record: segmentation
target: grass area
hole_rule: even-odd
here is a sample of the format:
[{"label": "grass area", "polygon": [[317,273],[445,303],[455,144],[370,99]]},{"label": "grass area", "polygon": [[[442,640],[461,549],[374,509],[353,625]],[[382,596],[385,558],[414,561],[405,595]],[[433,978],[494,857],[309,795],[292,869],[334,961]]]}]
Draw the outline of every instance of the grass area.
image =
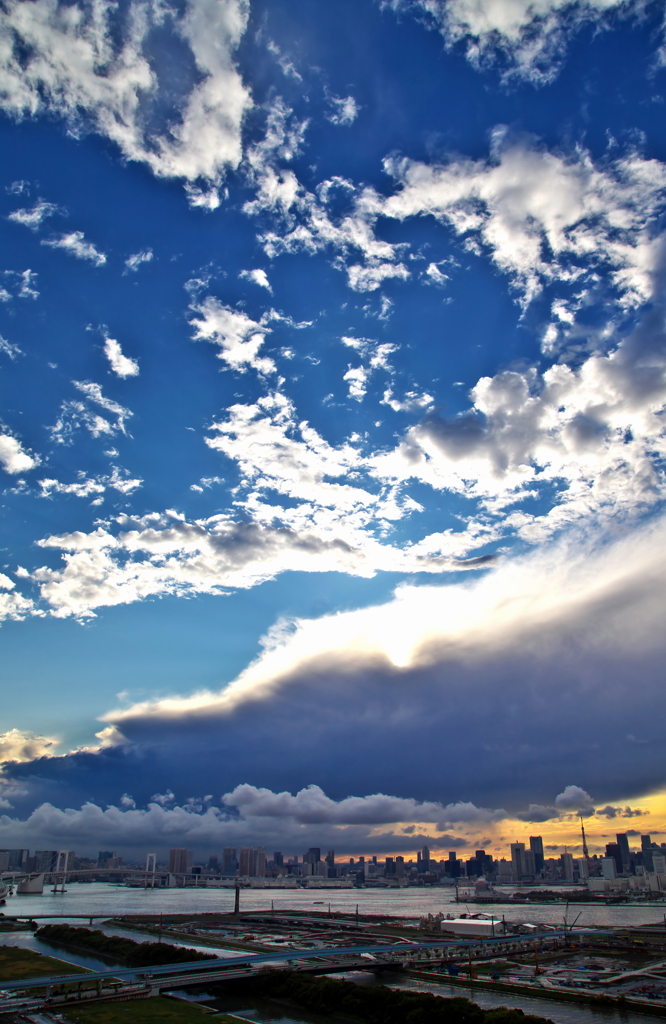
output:
[{"label": "grass area", "polygon": [[[75,1024],[202,1024],[211,1013],[199,1005],[159,996],[146,999],[115,1003],[103,1003],[79,1008],[67,1007],[65,1011],[68,1019]],[[232,1015],[216,1014],[213,1018],[217,1024],[233,1024],[241,1019]]]},{"label": "grass area", "polygon": [[33,951],[12,946],[0,946],[0,982],[7,981],[16,981],[54,974],[65,974],[86,973],[84,968],[45,956]]}]

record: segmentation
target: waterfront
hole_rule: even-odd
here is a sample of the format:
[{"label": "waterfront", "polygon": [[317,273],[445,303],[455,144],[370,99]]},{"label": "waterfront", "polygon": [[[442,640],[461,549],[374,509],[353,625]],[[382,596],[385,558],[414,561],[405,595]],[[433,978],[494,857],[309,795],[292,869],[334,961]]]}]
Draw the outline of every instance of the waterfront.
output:
[{"label": "waterfront", "polygon": [[[561,903],[496,904],[486,907],[462,901],[456,905],[453,889],[438,887],[412,887],[403,889],[308,890],[304,889],[241,889],[241,911],[287,910],[328,910],[354,914],[357,905],[360,915],[386,915],[415,921],[429,913],[491,913],[510,922],[520,921],[561,925],[566,911],[569,924],[578,916],[578,927],[609,927],[663,923],[666,904],[573,904],[568,909]],[[46,888],[42,895],[10,896],[2,910],[5,916],[30,916],[38,919],[49,915],[109,917],[144,913],[151,914],[228,913],[233,910],[234,889],[212,888],[139,889],[105,883],[70,883],[65,894],[55,894]]]},{"label": "waterfront", "polygon": [[[166,924],[171,916],[233,912],[234,890],[180,889],[142,890],[104,883],[70,884],[64,895],[47,891],[40,895],[12,896],[3,908],[5,916],[31,917],[44,923],[53,915],[90,927],[87,918],[94,917],[93,927],[141,941],[145,936],[133,929],[103,920],[124,915],[163,915]],[[369,923],[363,915],[388,916],[411,922],[428,913],[478,913],[483,907],[456,903],[452,890],[439,888],[415,888],[398,890],[351,890],[327,892],[300,890],[241,890],[241,913],[288,909],[312,912],[324,918],[329,910],[353,915],[358,907],[361,928]],[[553,1020],[557,1024],[600,1024],[617,1020],[627,1024],[643,1024],[656,1018],[633,1010],[600,1008],[584,1004],[534,996],[523,992],[493,991],[398,973],[381,976],[356,972],[345,975],[361,985],[388,984],[392,987],[427,991],[446,997],[466,996],[486,1010],[503,1005]],[[659,906],[579,905],[568,907],[569,925],[580,914],[577,926],[619,927],[663,922],[663,908]],[[185,997],[209,1003],[219,1009],[236,1010],[259,1024],[312,1024],[316,1016],[289,1010],[287,1015],[275,1005],[244,999],[235,995],[228,997],[217,987],[195,995],[191,992]],[[94,971],[109,969],[109,960],[46,943],[28,931],[3,933],[0,942],[52,956]],[[495,905],[484,909],[512,922],[561,924],[567,908],[563,904],[541,903]],[[213,950],[184,935],[176,939],[166,936],[164,941],[208,952]],[[221,958],[238,956],[238,948],[228,949],[221,944],[213,949]]]},{"label": "waterfront", "polygon": [[[555,1024],[655,1024],[656,1017],[622,1009],[592,1007],[587,1005],[505,992],[490,992],[460,985],[455,985],[398,974],[383,975],[379,978],[368,972],[350,972],[329,976],[346,979],[365,986],[386,985],[391,988],[427,992],[446,998],[465,997],[486,1010],[502,1007],[519,1008],[525,1013],[548,1019]],[[270,1002],[236,994],[221,995],[219,991],[201,991],[195,994],[190,990],[181,990],[176,993],[179,997],[202,1003],[220,1011],[235,1012],[260,1024],[317,1024],[325,1019],[309,1013],[292,1009],[287,1011]]]}]

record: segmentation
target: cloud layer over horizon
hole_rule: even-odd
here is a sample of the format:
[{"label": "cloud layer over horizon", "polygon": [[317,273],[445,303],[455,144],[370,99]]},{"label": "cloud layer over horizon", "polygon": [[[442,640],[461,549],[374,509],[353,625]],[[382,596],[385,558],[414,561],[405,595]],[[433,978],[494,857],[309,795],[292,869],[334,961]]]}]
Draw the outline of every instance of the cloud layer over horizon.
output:
[{"label": "cloud layer over horizon", "polygon": [[[657,519],[610,542],[576,537],[505,562],[477,580],[443,586],[403,586],[388,604],[316,619],[281,622],[265,639],[265,652],[223,691],[146,702],[106,713],[103,748],[7,765],[11,802],[24,811],[48,799],[76,804],[91,792],[110,804],[129,791],[142,807],[158,787],[195,792],[204,777],[232,791],[239,780],[254,788],[270,777],[272,789],[317,786],[337,801],[354,792],[360,772],[366,792],[390,792],[400,799],[500,807],[519,816],[529,804],[533,820],[548,820],[554,788],[564,793],[574,777],[601,802],[628,800],[658,788],[663,782],[664,741],[655,725],[666,710],[661,677],[666,569],[666,520]],[[626,692],[640,679],[640,699],[627,703]],[[446,764],[465,766],[452,776]]]}]

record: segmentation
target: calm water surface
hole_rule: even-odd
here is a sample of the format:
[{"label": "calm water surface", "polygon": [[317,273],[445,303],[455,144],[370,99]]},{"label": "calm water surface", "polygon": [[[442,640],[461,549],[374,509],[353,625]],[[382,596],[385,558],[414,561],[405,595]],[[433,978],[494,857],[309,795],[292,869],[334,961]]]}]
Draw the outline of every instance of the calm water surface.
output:
[{"label": "calm water surface", "polygon": [[[564,920],[565,908],[564,904],[509,905],[500,904],[487,907],[461,902],[456,907],[455,896],[445,888],[396,890],[334,890],[329,893],[313,890],[241,890],[241,911],[268,911],[272,909],[317,910],[353,913],[358,905],[359,914],[374,914],[416,919],[428,913],[490,912],[509,921],[558,924]],[[166,921],[169,914],[226,913],[233,911],[234,891],[227,889],[136,889],[102,883],[82,884],[72,883],[65,894],[55,894],[48,890],[42,895],[19,895],[8,898],[3,910],[6,915],[29,915],[37,919],[51,915],[59,915],[65,918],[71,915],[118,916],[128,914],[164,914]],[[634,906],[608,905],[568,907],[569,924],[579,913],[578,926],[610,927],[664,922],[665,903],[661,905]]]}]

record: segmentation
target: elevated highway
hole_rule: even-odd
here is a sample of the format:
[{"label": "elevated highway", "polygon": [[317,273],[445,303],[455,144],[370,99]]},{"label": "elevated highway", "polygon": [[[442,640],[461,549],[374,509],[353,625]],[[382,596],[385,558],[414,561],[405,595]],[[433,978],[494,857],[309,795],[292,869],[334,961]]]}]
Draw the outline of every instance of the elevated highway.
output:
[{"label": "elevated highway", "polygon": [[[176,988],[248,978],[262,971],[279,968],[316,974],[337,973],[353,970],[403,969],[427,964],[433,966],[439,962],[470,955],[474,949],[476,956],[487,956],[509,944],[543,939],[568,938],[579,933],[569,929],[526,937],[516,935],[462,940],[457,939],[389,943],[349,947],[318,947],[308,950],[294,950],[247,954],[218,960],[152,966],[148,968],[121,967],[100,972],[66,975],[53,975],[2,983],[0,991],[0,1013],[20,1010],[26,1012],[48,1006],[62,1006],[77,1001],[104,1001],[145,997]],[[73,992],[63,993],[64,986],[77,988]],[[42,990],[42,994],[34,994],[34,990]]]}]

